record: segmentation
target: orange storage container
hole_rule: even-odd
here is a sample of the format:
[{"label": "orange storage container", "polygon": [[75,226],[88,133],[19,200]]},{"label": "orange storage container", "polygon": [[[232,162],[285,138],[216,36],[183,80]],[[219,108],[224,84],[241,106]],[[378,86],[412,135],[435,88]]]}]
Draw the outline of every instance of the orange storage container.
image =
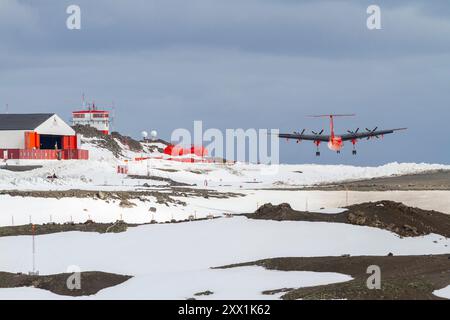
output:
[{"label": "orange storage container", "polygon": [[40,145],[40,138],[38,133],[34,132],[25,132],[25,149],[39,149]]}]

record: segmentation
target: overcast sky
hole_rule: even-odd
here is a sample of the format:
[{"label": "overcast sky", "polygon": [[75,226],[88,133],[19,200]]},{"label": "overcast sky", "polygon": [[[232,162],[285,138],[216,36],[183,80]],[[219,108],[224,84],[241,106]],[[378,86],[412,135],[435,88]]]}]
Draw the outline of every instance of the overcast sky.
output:
[{"label": "overcast sky", "polygon": [[[349,144],[339,156],[322,146],[322,158],[315,159],[315,146],[310,142],[300,144],[280,142],[281,161],[291,163],[318,162],[322,163],[375,164],[397,161],[449,163],[450,73],[450,4],[448,0],[398,1],[203,0],[0,0],[0,111],[4,112],[7,102],[11,113],[38,112],[56,112],[69,121],[71,111],[80,106],[82,93],[99,105],[110,105],[114,102],[116,109],[115,130],[137,137],[142,130],[156,129],[162,138],[168,138],[175,128],[192,128],[194,120],[203,120],[205,128],[278,128],[282,131],[328,129],[327,121],[305,118],[307,114],[336,113],[356,113],[357,117],[350,119],[338,119],[336,131],[377,126],[381,128],[408,127],[409,131],[387,136],[381,141],[362,141],[358,146],[358,157],[352,156]],[[371,3],[381,6],[382,30],[368,30],[366,26],[367,8]],[[81,7],[81,30],[67,30],[66,25],[66,7],[74,3]]]}]

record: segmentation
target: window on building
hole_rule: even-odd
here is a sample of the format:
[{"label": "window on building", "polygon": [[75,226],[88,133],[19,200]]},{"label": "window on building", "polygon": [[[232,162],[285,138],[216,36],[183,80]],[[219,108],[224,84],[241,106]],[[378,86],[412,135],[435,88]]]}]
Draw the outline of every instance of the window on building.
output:
[{"label": "window on building", "polygon": [[93,118],[108,118],[108,114],[104,113],[94,113],[93,116]]}]

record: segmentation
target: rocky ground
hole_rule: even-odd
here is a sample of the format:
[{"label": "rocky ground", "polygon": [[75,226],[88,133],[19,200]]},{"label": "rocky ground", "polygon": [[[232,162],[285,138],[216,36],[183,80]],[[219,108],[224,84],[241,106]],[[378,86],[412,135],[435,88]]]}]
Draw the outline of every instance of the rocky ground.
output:
[{"label": "rocky ground", "polygon": [[73,231],[86,232],[109,233],[118,233],[127,231],[131,227],[136,227],[141,225],[152,224],[184,223],[194,221],[200,221],[219,218],[220,217],[209,216],[211,217],[199,218],[191,218],[183,220],[172,220],[164,222],[157,222],[153,219],[150,223],[134,224],[130,224],[120,220],[113,223],[97,223],[91,220],[88,220],[83,223],[61,223],[31,224],[15,226],[10,226],[0,227],[0,237],[19,236],[23,236],[52,234],[62,232],[68,232]]},{"label": "rocky ground", "polygon": [[[333,272],[351,275],[354,279],[346,282],[327,285],[299,288],[281,288],[263,292],[265,294],[285,293],[281,297],[288,300],[301,299],[370,299],[405,300],[415,299],[419,300],[428,299],[440,299],[431,293],[436,290],[444,288],[450,284],[450,255],[402,256],[389,256],[324,257],[293,257],[266,259],[252,262],[224,266],[218,268],[228,268],[258,265],[270,270],[296,271]],[[367,272],[367,268],[373,265],[380,266],[381,284],[381,289],[368,289],[367,280],[371,274]]]},{"label": "rocky ground", "polygon": [[[130,151],[140,152],[144,150],[144,145],[147,152],[153,152],[157,151],[161,153],[163,152],[163,149],[154,145],[143,144],[143,142],[134,139],[128,136],[124,136],[117,132],[113,132],[109,135],[105,135],[101,132],[94,128],[90,126],[84,125],[76,125],[72,127],[78,135],[79,134],[86,138],[95,138],[96,140],[92,142],[96,144],[100,147],[106,149],[110,151],[117,157],[123,156],[122,149],[115,139],[117,139],[121,143],[129,148]],[[153,143],[159,143],[163,145],[168,145],[169,143],[161,139],[156,139],[151,141]]]},{"label": "rocky ground", "polygon": [[215,198],[227,198],[244,196],[242,194],[230,192],[218,192],[214,190],[188,188],[182,187],[176,183],[170,190],[163,192],[145,189],[145,184],[141,190],[137,191],[102,191],[77,189],[63,190],[1,190],[0,195],[7,195],[15,197],[55,198],[57,199],[66,198],[90,198],[99,200],[110,201],[114,200],[125,201],[132,199],[136,199],[142,201],[148,201],[147,197],[155,197],[157,203],[164,204],[173,203],[181,205],[185,205],[183,201],[176,200],[172,197],[192,197]]},{"label": "rocky ground", "polygon": [[68,289],[67,282],[68,278],[72,275],[68,273],[64,274],[47,275],[39,276],[33,276],[21,273],[15,273],[0,272],[0,288],[8,288],[31,287],[47,290],[56,294],[70,296],[84,296],[96,294],[100,290],[118,285],[133,277],[126,275],[122,275],[103,272],[91,271],[87,272],[80,272],[81,288],[72,290]]},{"label": "rocky ground", "polygon": [[[308,186],[294,187],[285,186],[279,187],[265,188],[265,190],[290,191],[343,191],[347,190],[352,191],[417,191],[444,190],[450,190],[450,170],[431,170],[429,171],[412,174],[408,174],[396,175],[378,178],[366,179],[349,180],[333,183],[325,183]],[[300,170],[298,173],[302,173]]]},{"label": "rocky ground", "polygon": [[257,209],[254,213],[246,214],[247,217],[253,219],[261,219],[283,221],[283,220],[300,221],[348,223],[348,224],[368,226],[388,230],[404,237],[424,235],[432,233],[439,234],[445,237],[450,237],[450,215],[431,210],[425,210],[417,208],[409,207],[401,203],[390,201],[378,201],[358,204],[347,207],[347,211],[337,214],[327,214],[310,212],[298,211],[292,209],[289,204],[285,203],[278,205],[266,204]]},{"label": "rocky ground", "polygon": [[29,171],[44,167],[41,165],[26,165],[28,166],[22,165],[10,165],[2,164],[1,166],[0,164],[0,169],[5,170],[16,172],[22,172]]},{"label": "rocky ground", "polygon": [[[170,186],[193,186],[193,185],[176,181],[169,178],[157,176],[147,175],[129,175],[126,177],[130,179],[147,180],[163,182],[167,183]],[[157,169],[163,171],[167,171],[171,169],[169,169]],[[147,182],[147,184],[143,186],[150,186]]]},{"label": "rocky ground", "polygon": [[73,231],[107,233],[117,233],[126,231],[130,227],[136,226],[136,224],[128,224],[123,221],[117,221],[114,223],[96,223],[91,220],[89,220],[83,223],[67,223],[61,224],[51,223],[39,225],[38,224],[34,225],[28,224],[29,225],[12,226],[0,227],[0,237],[27,235],[33,235],[31,234],[39,235]]},{"label": "rocky ground", "polygon": [[422,173],[387,177],[365,180],[349,181],[340,183],[326,184],[318,185],[307,189],[322,190],[340,190],[363,191],[376,191],[399,190],[450,190],[450,170],[435,170]]}]

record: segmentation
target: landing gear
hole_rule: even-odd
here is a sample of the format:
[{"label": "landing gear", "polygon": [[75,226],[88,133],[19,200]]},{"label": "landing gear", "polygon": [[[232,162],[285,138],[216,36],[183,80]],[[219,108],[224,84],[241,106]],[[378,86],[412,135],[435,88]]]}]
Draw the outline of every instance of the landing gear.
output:
[{"label": "landing gear", "polygon": [[356,139],[353,139],[352,142],[353,147],[352,154],[352,155],[356,155],[357,153],[355,145],[356,145]]},{"label": "landing gear", "polygon": [[337,154],[340,154],[340,150],[337,150]]},{"label": "landing gear", "polygon": [[317,149],[316,150],[316,156],[320,156],[319,145],[320,145],[320,141],[316,140],[318,141],[314,141],[314,145],[315,144]]}]

